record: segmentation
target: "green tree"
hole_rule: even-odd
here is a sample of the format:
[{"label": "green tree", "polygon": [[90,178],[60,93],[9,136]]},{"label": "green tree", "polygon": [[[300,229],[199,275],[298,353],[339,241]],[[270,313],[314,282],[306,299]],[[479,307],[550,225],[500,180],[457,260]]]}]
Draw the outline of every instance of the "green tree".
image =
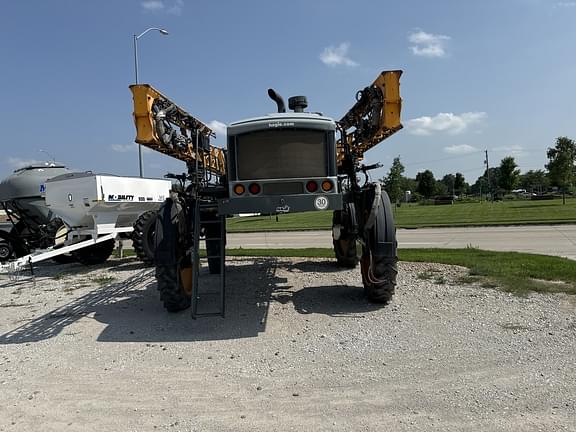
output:
[{"label": "green tree", "polygon": [[444,188],[440,188],[444,192],[439,192],[439,194],[444,195],[448,195],[448,194],[452,195],[455,189],[455,176],[452,174],[446,174],[442,179],[440,182],[446,187]]},{"label": "green tree", "polygon": [[560,187],[562,189],[563,197],[563,202],[565,205],[565,195],[566,189],[570,187],[573,183],[576,175],[575,169],[576,151],[576,143],[567,137],[558,137],[554,148],[548,148],[547,155],[549,161],[546,165],[552,185]]},{"label": "green tree", "polygon": [[545,191],[550,185],[550,181],[546,174],[543,170],[529,170],[524,174],[520,176],[520,184],[526,191],[541,193]]},{"label": "green tree", "polygon": [[499,173],[498,184],[505,192],[510,193],[514,188],[518,182],[520,174],[520,171],[517,167],[517,165],[513,157],[509,156],[502,159],[499,169]]},{"label": "green tree", "polygon": [[394,159],[392,165],[389,172],[387,176],[383,178],[384,187],[388,194],[390,198],[391,202],[398,202],[402,199],[404,192],[402,185],[402,175],[405,169],[400,160],[399,156]]},{"label": "green tree", "polygon": [[488,183],[488,182],[485,176],[480,176],[477,180],[470,188],[471,193],[475,195],[479,195],[481,199],[481,197],[489,192]]},{"label": "green tree", "polygon": [[454,190],[456,194],[456,195],[460,195],[465,192],[466,186],[465,178],[464,177],[462,173],[457,172],[455,175],[454,184]]},{"label": "green tree", "polygon": [[436,185],[436,181],[433,174],[430,170],[425,170],[425,171],[418,173],[416,177],[417,185],[417,192],[421,194],[425,198],[431,198],[434,194]]}]

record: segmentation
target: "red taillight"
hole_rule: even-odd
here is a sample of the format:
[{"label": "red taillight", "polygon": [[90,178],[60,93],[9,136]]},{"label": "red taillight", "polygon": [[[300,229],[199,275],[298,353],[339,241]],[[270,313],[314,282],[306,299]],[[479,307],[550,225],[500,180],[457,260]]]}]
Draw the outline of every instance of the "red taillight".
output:
[{"label": "red taillight", "polygon": [[256,183],[252,183],[249,187],[249,192],[254,195],[259,194],[261,190],[261,189],[260,185]]},{"label": "red taillight", "polygon": [[307,191],[311,193],[316,192],[318,189],[318,185],[315,181],[311,180],[307,182],[306,187]]}]

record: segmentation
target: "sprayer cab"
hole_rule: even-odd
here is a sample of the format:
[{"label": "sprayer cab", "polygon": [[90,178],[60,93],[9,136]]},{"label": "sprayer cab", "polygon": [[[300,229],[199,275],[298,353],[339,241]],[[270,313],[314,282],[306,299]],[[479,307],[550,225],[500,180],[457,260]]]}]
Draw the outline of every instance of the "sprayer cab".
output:
[{"label": "sprayer cab", "polygon": [[342,198],[338,191],[336,155],[336,124],[333,119],[314,113],[304,112],[308,105],[305,96],[296,96],[289,98],[289,109],[293,111],[288,113],[283,99],[274,89],[269,89],[268,94],[277,106],[277,113],[232,123],[227,130],[228,178],[228,198],[221,201],[219,205],[219,211],[226,214],[249,213],[282,213],[341,209]]}]

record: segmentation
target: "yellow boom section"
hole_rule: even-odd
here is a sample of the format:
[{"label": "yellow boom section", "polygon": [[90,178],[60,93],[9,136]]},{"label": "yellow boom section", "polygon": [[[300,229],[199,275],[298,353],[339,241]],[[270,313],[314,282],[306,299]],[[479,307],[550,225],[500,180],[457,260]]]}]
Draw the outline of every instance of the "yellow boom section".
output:
[{"label": "yellow boom section", "polygon": [[209,144],[209,138],[216,135],[211,129],[200,121],[180,108],[169,99],[148,84],[136,84],[130,86],[133,95],[134,109],[134,117],[137,133],[135,141],[144,146],[188,163],[198,161],[207,170],[220,175],[225,174],[226,170],[224,153],[222,149]]},{"label": "yellow boom section", "polygon": [[[347,140],[350,150],[360,161],[363,157],[364,153],[399,130],[403,127],[400,119],[402,100],[400,96],[400,78],[403,71],[383,71],[371,85],[358,93],[356,103],[337,124],[345,131]],[[338,166],[342,165],[345,155],[345,150],[342,142],[338,140],[337,149]]]}]

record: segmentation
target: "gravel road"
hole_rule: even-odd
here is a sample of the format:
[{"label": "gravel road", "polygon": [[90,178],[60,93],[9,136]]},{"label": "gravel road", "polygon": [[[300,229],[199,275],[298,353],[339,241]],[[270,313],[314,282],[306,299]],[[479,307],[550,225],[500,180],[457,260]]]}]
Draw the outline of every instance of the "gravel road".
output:
[{"label": "gravel road", "polygon": [[228,261],[228,317],[192,320],[189,313],[167,314],[160,305],[152,272],[129,257],[90,269],[77,265],[40,265],[35,280],[0,278],[0,431],[377,431],[576,431],[576,298],[563,295],[534,295],[523,298],[459,281],[468,271],[457,267],[434,264],[400,263],[398,293],[388,307],[377,308],[363,300],[358,271],[338,271],[331,261],[275,258],[237,259]]}]

